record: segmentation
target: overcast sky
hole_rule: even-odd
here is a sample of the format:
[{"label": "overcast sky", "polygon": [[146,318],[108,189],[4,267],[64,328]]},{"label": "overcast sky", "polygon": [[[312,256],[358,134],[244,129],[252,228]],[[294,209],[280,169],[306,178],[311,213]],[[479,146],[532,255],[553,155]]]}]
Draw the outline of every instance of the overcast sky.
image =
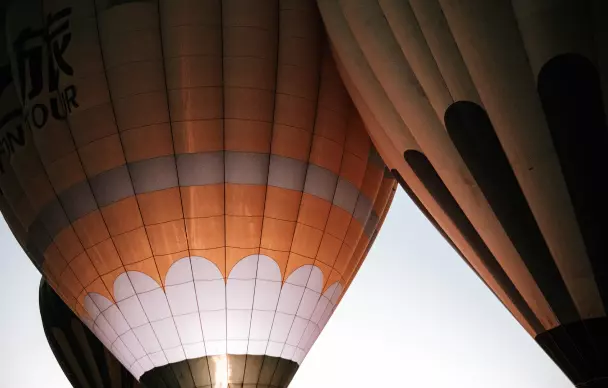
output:
[{"label": "overcast sky", "polygon": [[[371,387],[480,388],[573,388],[571,384],[493,295],[432,227],[400,188],[384,226],[357,277],[298,372],[289,388],[367,388]],[[37,388],[70,388],[48,345],[41,325],[38,307],[38,287],[40,276],[16,243],[4,221],[0,219],[0,250],[3,254],[0,276],[3,291],[0,298],[0,376],[0,387]]]}]

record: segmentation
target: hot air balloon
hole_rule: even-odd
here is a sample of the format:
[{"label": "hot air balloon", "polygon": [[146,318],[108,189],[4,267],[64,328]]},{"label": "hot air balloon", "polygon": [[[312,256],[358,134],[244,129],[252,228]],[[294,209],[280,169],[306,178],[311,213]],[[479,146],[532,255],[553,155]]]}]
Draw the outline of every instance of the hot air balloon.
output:
[{"label": "hot air balloon", "polygon": [[254,0],[16,0],[7,8],[1,31],[5,35],[0,102],[0,202],[2,212],[26,252],[56,293],[136,379],[149,386],[192,387],[286,387],[328,320],[361,265],[392,199],[396,183],[373,145],[334,65],[315,2],[307,0],[258,1]]},{"label": "hot air balloon", "polygon": [[317,0],[341,75],[381,155],[398,176],[401,185],[524,327],[577,386],[605,387],[608,379],[608,286],[606,228],[608,187],[603,179],[607,168],[608,136],[606,118],[608,68],[606,19],[608,3],[601,1],[499,1],[415,0],[341,1]]},{"label": "hot air balloon", "polygon": [[64,372],[74,387],[117,388],[137,388],[142,387],[139,383],[86,327],[82,323],[72,312],[46,282],[41,280],[39,292],[40,310],[44,330],[50,346]]}]

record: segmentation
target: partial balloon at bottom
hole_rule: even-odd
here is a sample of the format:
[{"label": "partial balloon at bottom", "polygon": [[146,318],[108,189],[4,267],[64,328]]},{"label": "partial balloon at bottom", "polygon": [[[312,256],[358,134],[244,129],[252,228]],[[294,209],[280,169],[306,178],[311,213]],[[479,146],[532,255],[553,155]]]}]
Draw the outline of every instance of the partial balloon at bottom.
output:
[{"label": "partial balloon at bottom", "polygon": [[40,282],[39,299],[40,310],[44,331],[50,346],[59,364],[73,387],[136,388],[144,387],[121,364],[96,337],[66,305],[44,279]]}]

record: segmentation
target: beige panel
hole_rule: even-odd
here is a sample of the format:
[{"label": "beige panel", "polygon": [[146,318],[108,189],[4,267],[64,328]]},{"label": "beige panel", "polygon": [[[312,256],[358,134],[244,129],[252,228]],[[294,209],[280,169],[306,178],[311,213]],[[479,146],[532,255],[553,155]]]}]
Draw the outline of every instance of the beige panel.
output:
[{"label": "beige panel", "polygon": [[576,221],[570,200],[536,92],[534,78],[519,33],[517,22],[508,4],[496,4],[483,1],[471,1],[463,5],[460,1],[441,0],[442,7],[482,100],[533,213],[569,291],[579,312],[584,319],[605,316],[604,310]]},{"label": "beige panel", "polygon": [[[599,63],[598,55],[605,51],[603,47],[596,54],[595,39],[592,27],[588,22],[592,11],[591,7],[585,2],[574,2],[562,0],[545,0],[532,2],[517,0],[513,0],[513,8],[518,27],[534,77],[537,79],[543,65],[554,57],[563,54],[579,54],[593,62]],[[602,314],[603,305],[592,274],[586,271],[592,271],[591,267],[584,264],[574,267],[565,262],[572,261],[585,261],[575,259],[575,255],[584,245],[578,234],[570,235],[570,240],[577,240],[572,248],[567,241],[554,242],[548,241],[550,247],[560,251],[562,263],[559,267],[561,271],[575,271],[571,276],[571,282],[575,282],[575,290],[579,295],[573,295],[579,309],[587,314]],[[565,226],[563,233],[558,235],[545,233],[548,239],[564,237],[566,232],[574,229],[580,230],[574,218],[570,218],[567,214],[562,221],[575,224]],[[549,214],[557,209],[556,204],[547,208],[543,213]],[[538,201],[533,208],[546,206],[544,202]],[[553,170],[561,170],[558,164]],[[563,251],[564,247],[571,251]],[[556,171],[552,173],[559,176]]]},{"label": "beige panel", "polygon": [[556,55],[576,53],[588,58],[591,62],[595,62],[595,49],[593,45],[594,39],[592,33],[592,26],[588,24],[591,8],[587,6],[585,2],[578,2],[566,0],[537,0],[533,1],[519,0],[512,0],[513,11],[534,76],[537,77],[542,66]]},{"label": "beige panel", "polygon": [[372,72],[367,62],[355,41],[337,2],[329,0],[319,0],[318,4],[335,52],[343,65],[351,75],[351,79],[361,94],[365,96],[370,108],[375,114],[376,118],[383,128],[395,128],[389,135],[392,142],[399,148],[404,150],[412,147],[415,143],[404,124],[393,107],[381,86]]},{"label": "beige panel", "polygon": [[443,121],[443,115],[446,107],[454,101],[441,74],[432,52],[426,41],[415,15],[408,2],[395,0],[379,0],[376,12],[382,13],[394,36],[396,45],[395,50],[400,50],[406,59],[416,77],[419,84],[429,100],[439,119]]},{"label": "beige panel", "polygon": [[378,152],[383,156],[383,160],[390,169],[396,169],[400,171],[405,167],[405,162],[403,158],[403,151],[397,148],[380,125],[356,87],[351,80],[349,73],[345,70],[341,63],[339,58],[336,58],[338,68],[346,86],[359,113],[368,130],[371,139]]},{"label": "beige panel", "polygon": [[[348,25],[342,27],[353,31],[351,46],[358,43],[365,58],[360,60],[369,62],[370,69],[386,91],[391,105],[395,107],[420,146],[471,221],[529,304],[548,328],[556,326],[557,320],[535,282],[493,213],[479,189],[469,183],[475,181],[468,171],[425,95],[420,93],[419,86],[399,48],[379,8],[370,2],[355,4],[349,3],[343,6]],[[382,115],[382,111],[376,110],[374,102],[377,96],[361,88],[358,88],[377,119]],[[360,73],[336,50],[345,68],[351,75],[351,80],[362,82]],[[392,127],[382,126],[389,134],[396,131]]]},{"label": "beige panel", "polygon": [[[441,73],[443,79],[449,91],[453,101],[466,100],[480,103],[478,94],[473,83],[439,4],[437,0],[409,0],[411,10],[414,14],[418,25]],[[409,13],[404,4],[398,0],[381,0],[380,3],[402,47],[409,47],[402,39],[399,29],[397,22],[398,18],[393,16]],[[403,50],[412,66],[418,74],[419,71],[407,51]]]}]

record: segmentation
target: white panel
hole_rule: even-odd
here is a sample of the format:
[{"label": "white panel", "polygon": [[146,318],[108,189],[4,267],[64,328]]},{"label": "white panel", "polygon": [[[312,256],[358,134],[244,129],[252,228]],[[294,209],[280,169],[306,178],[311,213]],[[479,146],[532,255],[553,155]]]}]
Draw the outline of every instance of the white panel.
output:
[{"label": "white panel", "polygon": [[294,321],[289,333],[286,343],[293,346],[297,346],[308,324],[308,320],[299,317],[295,317]]},{"label": "white panel", "polygon": [[139,363],[141,367],[144,372],[148,371],[154,368],[154,365],[151,360],[148,356],[145,356],[138,360]]},{"label": "white panel", "polygon": [[119,335],[123,334],[129,330],[130,328],[128,324],[124,318],[122,314],[116,305],[112,305],[112,306],[105,310],[102,314],[107,320],[110,324],[116,333]]},{"label": "white panel", "polygon": [[170,310],[167,301],[164,291],[159,288],[158,289],[138,295],[139,299],[148,318],[150,322],[151,322],[166,318],[171,316]]},{"label": "white panel", "polygon": [[133,329],[133,331],[148,354],[160,351],[161,349],[160,345],[152,328],[150,324],[146,324],[144,325]]},{"label": "white panel", "polygon": [[270,341],[280,342],[282,343],[286,341],[288,335],[293,321],[294,319],[294,315],[285,314],[277,312],[274,321],[270,337]]},{"label": "white panel", "polygon": [[165,280],[165,285],[175,285],[185,283],[193,280],[190,258],[186,257],[178,260],[172,264],[167,273]]},{"label": "white panel", "polygon": [[276,262],[271,258],[265,255],[259,255],[257,274],[257,279],[269,280],[274,281],[282,281],[280,269]]},{"label": "white panel", "polygon": [[150,291],[160,287],[156,281],[149,276],[143,273],[135,271],[128,271],[127,273],[132,285],[137,293],[142,293]]},{"label": "white panel", "polygon": [[112,355],[123,365],[127,365],[126,361],[125,359],[116,346],[115,347],[113,343],[109,349]]},{"label": "white panel", "polygon": [[299,364],[301,364],[303,361],[305,356],[305,352],[301,349],[297,348],[295,351],[294,357],[293,360],[294,361]]},{"label": "white panel", "polygon": [[119,338],[114,342],[113,347],[122,357],[126,364],[126,365],[130,365],[134,363],[136,360],[127,348],[120,338]]},{"label": "white panel", "polygon": [[338,285],[338,282],[335,282],[330,285],[329,285],[323,294],[325,296],[329,299],[330,299],[333,294],[335,290]]},{"label": "white panel", "polygon": [[118,336],[106,319],[103,315],[99,315],[97,319],[96,320],[96,324],[101,330],[109,342],[112,343],[115,341]]},{"label": "white panel", "polygon": [[[141,374],[156,366],[209,355],[236,354],[266,354],[292,360],[301,363],[335,308],[329,300],[338,301],[343,287],[338,283],[331,284],[322,297],[317,291],[323,287],[322,272],[315,266],[304,266],[296,270],[281,287],[279,268],[274,261],[266,256],[253,255],[236,264],[226,285],[215,265],[204,258],[182,259],[173,264],[167,276],[166,295],[154,280],[147,275],[129,271],[128,276],[120,275],[114,285],[118,307],[99,294],[86,295],[85,306],[92,316],[98,314],[101,306],[104,310],[95,324],[100,337],[104,337],[123,362],[127,363],[134,374]],[[119,334],[121,341],[113,344]],[[153,324],[146,323],[149,316]],[[256,271],[259,278],[253,281]],[[193,281],[191,279],[216,279]],[[319,323],[319,327],[308,320]],[[280,281],[263,280],[276,279]]]},{"label": "white panel", "polygon": [[317,267],[313,266],[306,287],[310,289],[315,291],[320,294],[322,292],[323,284],[323,274],[321,270]]},{"label": "white panel", "polygon": [[[125,366],[125,367],[132,377],[137,378],[138,368],[137,363],[133,363],[135,364],[129,366]],[[123,361],[119,359],[120,362],[123,363]],[[123,365],[125,365],[124,363]]]},{"label": "white panel", "polygon": [[142,367],[141,368],[141,363],[138,361],[136,361],[133,365],[136,369],[134,376],[137,379],[139,379],[140,376],[143,375],[144,371]]},{"label": "white panel", "polygon": [[170,286],[166,286],[166,294],[172,315],[179,315],[186,314],[198,311],[197,301],[193,282],[183,284]]},{"label": "white panel", "polygon": [[285,343],[272,342],[272,341],[268,343],[268,346],[266,350],[266,355],[272,356],[275,357],[280,357],[284,344]]},{"label": "white panel", "polygon": [[146,353],[133,332],[133,331],[129,330],[120,337],[131,353],[137,359],[144,357]]},{"label": "white panel", "polygon": [[218,311],[204,311],[200,312],[201,321],[202,325],[205,342],[212,340],[226,340],[226,310],[220,310]]},{"label": "white panel", "polygon": [[333,304],[336,305],[342,293],[343,289],[342,285],[341,284],[337,284],[336,288],[331,298],[330,299]]},{"label": "white panel", "polygon": [[310,341],[308,350],[307,351],[308,353],[316,341],[319,337],[322,332],[322,329],[318,329],[320,330],[315,330],[312,337],[311,336],[312,341]]},{"label": "white panel", "polygon": [[113,289],[114,287],[114,297],[116,301],[120,301],[132,296],[135,295],[135,291],[128,276],[126,272],[119,275],[114,282]]},{"label": "white panel", "polygon": [[322,316],[320,321],[318,325],[322,329],[324,328],[332,314],[334,310],[334,307],[332,303],[330,302],[328,306]]},{"label": "white panel", "polygon": [[93,320],[95,320],[99,314],[100,312],[99,308],[97,306],[94,302],[90,295],[92,294],[89,294],[85,296],[84,301],[84,306],[86,310],[89,314]]},{"label": "white panel", "polygon": [[147,316],[145,314],[139,300],[137,296],[133,296],[129,298],[122,301],[118,302],[118,306],[128,323],[132,328],[140,326],[148,322]]},{"label": "white panel", "polygon": [[262,280],[256,280],[255,288],[255,292],[254,309],[259,310],[270,310],[274,311],[276,310],[279,297],[281,290],[281,282]]},{"label": "white panel", "polygon": [[103,311],[110,307],[110,306],[114,304],[109,300],[103,296],[97,293],[89,293],[88,295],[100,311]]},{"label": "white panel", "polygon": [[82,317],[81,319],[84,324],[92,331],[93,330],[94,322],[92,319],[86,317]]},{"label": "white panel", "polygon": [[232,340],[237,339],[248,339],[249,335],[250,322],[251,318],[252,310],[228,310],[227,315],[227,338]]},{"label": "white panel", "polygon": [[310,320],[318,324],[329,303],[329,299],[325,296],[321,296],[313,313]]},{"label": "white panel", "polygon": [[202,342],[199,343],[189,344],[182,345],[187,359],[192,359],[206,356],[206,353],[205,344]]},{"label": "white panel", "polygon": [[127,366],[128,368],[129,364],[126,359],[120,351],[118,347],[116,345],[116,340],[112,345],[110,349],[112,354],[118,359],[120,363]]},{"label": "white panel", "polygon": [[230,273],[228,277],[230,279],[255,279],[258,265],[258,255],[250,255],[240,260],[233,268]]},{"label": "white panel", "polygon": [[196,293],[199,309],[201,311],[209,311],[225,309],[226,306],[225,301],[225,295],[226,291],[224,279],[220,280],[204,281],[196,281],[195,284]]},{"label": "white panel", "polygon": [[249,338],[256,340],[268,340],[272,326],[275,313],[274,311],[262,311],[254,310],[252,314],[251,328]]},{"label": "white panel", "polygon": [[318,327],[315,327],[313,331],[313,333],[310,338],[306,344],[304,344],[304,348],[305,352],[308,352],[311,348],[312,346],[315,342],[319,335],[320,335],[321,331]]},{"label": "white panel", "polygon": [[194,280],[213,280],[224,279],[218,267],[212,262],[206,259],[201,257],[193,256],[191,259],[191,265],[193,273]]},{"label": "white panel", "polygon": [[301,348],[305,348],[305,344],[309,341],[315,329],[316,328],[317,328],[316,324],[312,322],[308,322],[308,324],[297,346]]},{"label": "white panel", "polygon": [[186,344],[201,342],[203,341],[203,337],[200,320],[199,314],[196,312],[187,315],[175,316],[174,318],[181,341],[181,343]]},{"label": "white panel", "polygon": [[111,348],[111,343],[107,338],[102,329],[96,324],[94,324],[93,328],[93,332],[97,337],[104,345],[107,349]]},{"label": "white panel", "polygon": [[144,373],[138,362],[137,361],[130,367],[130,371],[133,376],[137,379]]},{"label": "white panel", "polygon": [[186,359],[183,349],[181,346],[179,346],[174,348],[165,350],[165,354],[169,363],[175,363]]},{"label": "white panel", "polygon": [[282,288],[279,300],[277,307],[277,311],[289,314],[295,314],[297,310],[304,291],[304,287],[294,285],[285,283]]},{"label": "white panel", "polygon": [[266,351],[266,349],[268,345],[268,341],[262,341],[250,340],[248,346],[248,354],[255,355],[264,355]]},{"label": "white panel", "polygon": [[167,364],[168,362],[166,357],[163,351],[159,351],[159,352],[149,354],[150,359],[156,368],[157,367],[162,366]]},{"label": "white panel", "polygon": [[296,348],[293,346],[286,344],[283,349],[282,353],[281,354],[281,358],[288,359],[286,360],[291,360],[293,357],[295,353]]},{"label": "white panel", "polygon": [[[205,340],[205,345],[207,353],[208,356],[219,355],[221,355],[226,354],[227,344],[225,340],[219,341],[209,341]],[[206,338],[206,334],[205,332],[205,336]]]},{"label": "white panel", "polygon": [[328,298],[327,299],[331,300],[332,297],[336,291],[337,287],[338,287],[339,283],[335,282],[327,288],[323,295]]},{"label": "white panel", "polygon": [[296,315],[297,315],[306,319],[310,319],[313,313],[318,301],[320,297],[320,294],[310,289],[306,288],[305,290]]},{"label": "white panel", "polygon": [[227,353],[230,354],[247,354],[247,349],[248,341],[246,340],[228,340],[227,343]]},{"label": "white panel", "polygon": [[313,265],[304,265],[295,270],[286,280],[286,284],[287,283],[300,286],[306,286],[310,276]]},{"label": "white panel", "polygon": [[252,309],[254,294],[255,280],[239,280],[229,279],[227,283],[226,296],[227,294],[227,309]]},{"label": "white panel", "polygon": [[152,326],[162,348],[167,349],[173,348],[181,345],[181,343],[172,317],[170,317],[165,319],[154,322],[152,322]]}]

